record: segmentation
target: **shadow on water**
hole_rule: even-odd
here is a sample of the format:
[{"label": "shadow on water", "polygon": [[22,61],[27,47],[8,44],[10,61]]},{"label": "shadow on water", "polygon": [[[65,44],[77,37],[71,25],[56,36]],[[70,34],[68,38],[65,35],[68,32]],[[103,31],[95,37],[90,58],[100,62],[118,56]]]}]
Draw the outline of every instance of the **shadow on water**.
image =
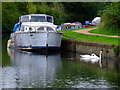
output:
[{"label": "shadow on water", "polygon": [[63,51],[57,52],[52,52],[45,54],[47,53],[39,52],[30,52],[17,50],[11,49],[7,49],[6,46],[6,41],[9,39],[5,38],[4,37],[2,52],[3,50],[3,59],[2,80],[3,80],[2,84],[3,88],[114,88],[112,87],[116,88],[120,87],[120,81],[119,83],[120,77],[120,59],[119,61],[116,57],[113,59],[102,58],[102,63],[101,61],[102,67],[100,68],[99,62],[94,63],[82,61],[80,58],[80,54],[79,53],[67,52]]},{"label": "shadow on water", "polygon": [[8,34],[3,34],[2,37],[2,66],[8,65],[12,65],[11,64],[10,58],[7,53],[7,47],[6,49],[7,45],[7,42],[9,38],[10,35]]}]

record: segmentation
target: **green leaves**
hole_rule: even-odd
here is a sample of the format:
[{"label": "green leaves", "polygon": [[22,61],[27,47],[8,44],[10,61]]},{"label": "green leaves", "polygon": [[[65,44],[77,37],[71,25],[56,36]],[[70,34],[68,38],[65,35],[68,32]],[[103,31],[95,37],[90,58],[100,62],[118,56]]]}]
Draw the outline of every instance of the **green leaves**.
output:
[{"label": "green leaves", "polygon": [[[47,14],[53,16],[55,21],[55,24],[61,24],[67,22],[75,22],[77,21],[82,23],[83,24],[87,20],[91,21],[93,18],[97,16],[97,12],[102,9],[103,9],[103,5],[105,4],[101,3],[99,3],[95,2],[97,3],[90,2],[92,3],[84,2],[85,3],[81,2],[4,2],[2,5],[3,18],[2,22],[3,20],[3,30],[6,31],[6,30],[8,31],[12,31],[14,24],[18,22],[19,18],[21,15],[34,14]],[[119,12],[118,10],[117,12]]]},{"label": "green leaves", "polygon": [[60,3],[56,2],[48,3],[43,2],[45,3],[41,2],[43,3],[40,3],[36,5],[37,9],[37,12],[35,13],[42,13],[46,14],[51,15],[54,17],[55,23],[56,24],[60,24],[65,22],[65,19],[67,16],[64,10],[64,6]]},{"label": "green leaves", "polygon": [[113,3],[104,3],[106,4],[105,9],[100,12],[102,12],[101,23],[105,23],[100,26],[101,28],[105,28],[114,30],[118,30],[120,27],[119,28],[120,24],[119,21],[120,23],[120,2],[116,2],[118,3],[115,2]]},{"label": "green leaves", "polygon": [[14,24],[18,22],[20,13],[18,9],[15,7],[17,7],[15,3],[11,2],[13,3],[3,3],[2,6],[2,26],[3,32],[9,31],[13,31],[12,30],[14,26]]},{"label": "green leaves", "polygon": [[33,14],[36,13],[37,8],[36,7],[32,2],[29,2],[27,5],[27,9],[29,14]]},{"label": "green leaves", "polygon": [[55,21],[55,24],[60,24],[65,22],[67,15],[65,12],[65,10],[63,4],[56,2],[37,2],[39,3],[31,2],[4,2],[2,5],[2,15],[3,15],[2,19],[3,23],[2,21],[3,32],[12,31],[13,28],[15,24],[19,21],[19,17],[22,15],[33,14],[47,14],[53,16]]}]

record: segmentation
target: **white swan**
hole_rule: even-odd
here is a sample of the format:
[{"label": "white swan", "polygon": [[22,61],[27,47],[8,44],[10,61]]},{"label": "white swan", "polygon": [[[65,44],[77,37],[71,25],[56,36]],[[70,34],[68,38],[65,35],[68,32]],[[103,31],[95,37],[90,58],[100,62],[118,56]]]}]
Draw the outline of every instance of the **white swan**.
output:
[{"label": "white swan", "polygon": [[90,55],[85,54],[87,55],[79,55],[83,58],[91,58],[91,56],[94,56],[94,53],[93,53]]},{"label": "white swan", "polygon": [[101,62],[101,57],[102,51],[100,51],[99,56],[99,57],[93,53],[90,55],[79,55],[81,56],[81,60],[85,60],[87,62],[91,61],[92,63],[99,62],[97,61]]},{"label": "white swan", "polygon": [[97,56],[93,53],[90,55],[79,55],[83,58],[87,58],[92,59],[101,59],[102,50],[101,52],[100,50],[99,57]]},{"label": "white swan", "polygon": [[81,56],[80,60],[82,60],[86,62],[90,62],[94,64],[94,63],[99,62],[100,68],[102,67],[101,58],[102,51],[100,51],[99,56],[99,57],[93,53],[90,55],[79,55]]}]

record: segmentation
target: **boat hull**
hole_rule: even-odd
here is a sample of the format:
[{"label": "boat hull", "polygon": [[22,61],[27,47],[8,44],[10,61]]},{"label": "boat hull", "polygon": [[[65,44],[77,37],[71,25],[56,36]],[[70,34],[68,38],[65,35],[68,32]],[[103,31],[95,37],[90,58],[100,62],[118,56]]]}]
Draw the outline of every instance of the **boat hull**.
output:
[{"label": "boat hull", "polygon": [[10,47],[18,49],[27,50],[31,50],[46,49],[59,49],[61,45],[62,35],[62,33],[48,32],[21,32],[19,33],[11,33],[11,38],[12,42],[10,46]]}]

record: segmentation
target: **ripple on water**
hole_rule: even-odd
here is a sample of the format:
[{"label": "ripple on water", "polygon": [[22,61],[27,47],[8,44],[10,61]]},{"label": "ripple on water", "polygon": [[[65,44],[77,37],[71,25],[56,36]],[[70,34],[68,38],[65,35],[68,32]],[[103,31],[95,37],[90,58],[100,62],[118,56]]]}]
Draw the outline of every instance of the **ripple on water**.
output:
[{"label": "ripple on water", "polygon": [[[104,83],[99,82],[99,84],[93,83],[94,82],[91,83],[87,81],[80,81],[79,84],[72,86],[74,88],[112,88],[109,84],[104,82]],[[93,79],[92,81],[94,81]]]},{"label": "ripple on water", "polygon": [[5,88],[16,88],[17,87],[16,78],[18,78],[15,72],[15,69],[9,66],[5,66],[7,67],[3,67],[2,70],[2,87]]}]

